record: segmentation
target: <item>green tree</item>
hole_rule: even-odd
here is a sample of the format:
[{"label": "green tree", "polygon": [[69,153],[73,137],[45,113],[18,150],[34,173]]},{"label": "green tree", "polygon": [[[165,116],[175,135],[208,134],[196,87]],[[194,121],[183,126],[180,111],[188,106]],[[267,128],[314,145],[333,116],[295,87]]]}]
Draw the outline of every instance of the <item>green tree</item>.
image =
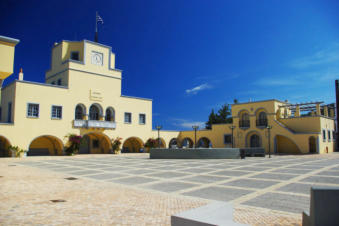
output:
[{"label": "green tree", "polygon": [[206,129],[210,129],[212,128],[212,124],[215,123],[216,123],[217,119],[216,115],[215,114],[213,108],[209,116],[208,121],[204,124],[206,125],[205,127]]},{"label": "green tree", "polygon": [[204,124],[206,125],[206,129],[210,129],[212,128],[212,124],[228,123],[232,123],[231,110],[230,106],[229,104],[225,104],[219,109],[217,114],[215,114],[213,108],[209,116],[208,121]]}]

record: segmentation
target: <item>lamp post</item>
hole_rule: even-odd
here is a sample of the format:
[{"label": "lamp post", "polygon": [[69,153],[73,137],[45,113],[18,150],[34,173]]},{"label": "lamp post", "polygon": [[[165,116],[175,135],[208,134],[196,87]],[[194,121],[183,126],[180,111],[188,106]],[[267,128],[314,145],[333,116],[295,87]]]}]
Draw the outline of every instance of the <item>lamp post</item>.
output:
[{"label": "lamp post", "polygon": [[268,130],[268,139],[269,153],[269,158],[271,158],[271,154],[270,141],[270,131],[272,128],[273,127],[269,125],[266,127]]},{"label": "lamp post", "polygon": [[233,125],[229,127],[232,131],[232,139],[231,144],[232,142],[232,148],[234,148],[234,140],[233,135],[234,129],[237,127]]},{"label": "lamp post", "polygon": [[162,128],[162,126],[161,125],[157,125],[156,128],[158,131],[158,148],[160,148],[160,131]]},{"label": "lamp post", "polygon": [[197,129],[200,127],[196,125],[192,126],[193,130],[194,128],[195,134],[194,147],[195,149],[196,147],[196,135]]}]

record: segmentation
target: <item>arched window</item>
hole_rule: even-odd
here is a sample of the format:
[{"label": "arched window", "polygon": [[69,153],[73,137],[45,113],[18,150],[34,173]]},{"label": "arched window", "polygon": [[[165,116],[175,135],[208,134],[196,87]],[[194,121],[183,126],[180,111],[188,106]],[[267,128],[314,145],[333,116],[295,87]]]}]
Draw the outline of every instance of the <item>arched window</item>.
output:
[{"label": "arched window", "polygon": [[85,115],[85,109],[83,105],[82,107],[79,103],[76,107],[75,112],[75,119],[78,120],[83,120]]},{"label": "arched window", "polygon": [[100,116],[100,111],[98,107],[99,106],[93,105],[92,104],[89,110],[89,119],[92,120],[99,120]]},{"label": "arched window", "polygon": [[260,147],[260,137],[257,135],[255,134],[251,136],[250,139],[250,147]]},{"label": "arched window", "polygon": [[110,107],[106,109],[105,117],[105,121],[110,121],[114,122],[115,120],[115,113],[113,108],[111,107]]},{"label": "arched window", "polygon": [[267,126],[267,116],[265,112],[260,112],[258,116],[257,122],[257,126]]},{"label": "arched window", "polygon": [[243,127],[242,128],[246,127],[250,127],[250,121],[249,114],[245,112],[245,114],[244,112],[241,116],[241,118],[239,122],[239,127]]}]

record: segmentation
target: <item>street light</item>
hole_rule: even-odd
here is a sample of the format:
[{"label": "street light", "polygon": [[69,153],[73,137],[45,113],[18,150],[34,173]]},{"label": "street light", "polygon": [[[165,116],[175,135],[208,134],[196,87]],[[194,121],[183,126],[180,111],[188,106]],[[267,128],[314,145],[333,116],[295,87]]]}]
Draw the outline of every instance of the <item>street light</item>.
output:
[{"label": "street light", "polygon": [[271,158],[271,154],[270,143],[270,131],[272,128],[273,127],[269,125],[266,127],[268,130],[268,139],[269,153],[269,158]]},{"label": "street light", "polygon": [[200,127],[196,125],[192,126],[193,130],[194,128],[195,134],[194,147],[195,149],[196,147],[196,135],[197,129]]},{"label": "street light", "polygon": [[229,127],[232,131],[232,143],[231,141],[232,145],[232,148],[234,148],[234,143],[233,132],[236,127],[236,126],[233,125]]},{"label": "street light", "polygon": [[161,125],[157,125],[156,128],[158,131],[158,148],[160,148],[160,131],[162,128],[162,126]]}]

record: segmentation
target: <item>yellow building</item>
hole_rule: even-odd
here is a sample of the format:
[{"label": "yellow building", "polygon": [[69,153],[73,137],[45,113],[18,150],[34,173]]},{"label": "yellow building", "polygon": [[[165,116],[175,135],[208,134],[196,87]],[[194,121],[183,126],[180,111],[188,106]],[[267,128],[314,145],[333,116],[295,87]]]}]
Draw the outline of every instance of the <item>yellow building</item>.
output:
[{"label": "yellow building", "polygon": [[[232,105],[232,113],[233,123],[227,124],[213,124],[211,130],[200,130],[195,137],[194,131],[184,131],[180,133],[177,141],[179,145],[193,147],[195,138],[197,140],[197,146],[208,147],[232,147],[232,139],[234,147],[242,148],[249,147],[261,147],[265,148],[266,152],[292,154],[317,153],[326,153],[333,152],[335,147],[335,133],[334,110],[325,105],[321,106],[322,102],[299,104],[291,104],[273,99],[268,100],[235,104]],[[300,115],[302,110],[309,111],[308,115]]]},{"label": "yellow building", "polygon": [[[8,145],[14,145],[28,151],[27,155],[62,155],[66,144],[65,135],[70,134],[78,134],[84,136],[84,141],[81,145],[80,153],[111,153],[111,139],[118,137],[123,138],[123,150],[127,152],[140,152],[148,138],[158,138],[158,133],[152,129],[152,100],[143,98],[122,95],[121,90],[122,71],[115,68],[115,55],[112,51],[111,47],[87,40],[74,42],[70,41],[63,41],[54,45],[52,49],[51,68],[46,72],[45,83],[28,82],[24,80],[22,70],[19,74],[19,78],[1,89],[0,132],[0,156],[8,156]],[[160,131],[161,147],[193,147],[196,139],[197,147],[213,147],[217,148],[226,147],[262,147],[273,153],[319,153],[334,152],[334,134],[335,124],[333,118],[334,112],[320,102],[309,104],[292,105],[275,99],[255,102],[232,104],[232,112],[233,124],[213,124],[211,130],[198,130],[195,137],[194,131]],[[13,74],[14,46],[20,41],[0,36],[0,81]],[[313,113],[307,116],[300,115],[304,109]]]},{"label": "yellow building", "polygon": [[[45,83],[40,83],[25,81],[21,72],[18,79],[2,88],[0,136],[0,148],[3,156],[10,155],[6,149],[10,145],[16,145],[25,150],[29,150],[27,155],[62,155],[66,141],[64,137],[69,133],[83,135],[85,141],[81,146],[80,153],[109,153],[111,149],[111,139],[121,136],[124,150],[130,152],[140,152],[148,138],[157,137],[157,131],[152,131],[152,99],[126,96],[121,94],[121,87],[122,71],[115,68],[115,54],[111,51],[111,47],[85,40],[80,42],[63,41],[54,45],[52,49],[51,67],[45,74]],[[168,131],[161,131],[162,146],[166,145],[170,139],[178,136],[178,132]],[[14,55],[7,54],[7,58],[13,58]]]}]

